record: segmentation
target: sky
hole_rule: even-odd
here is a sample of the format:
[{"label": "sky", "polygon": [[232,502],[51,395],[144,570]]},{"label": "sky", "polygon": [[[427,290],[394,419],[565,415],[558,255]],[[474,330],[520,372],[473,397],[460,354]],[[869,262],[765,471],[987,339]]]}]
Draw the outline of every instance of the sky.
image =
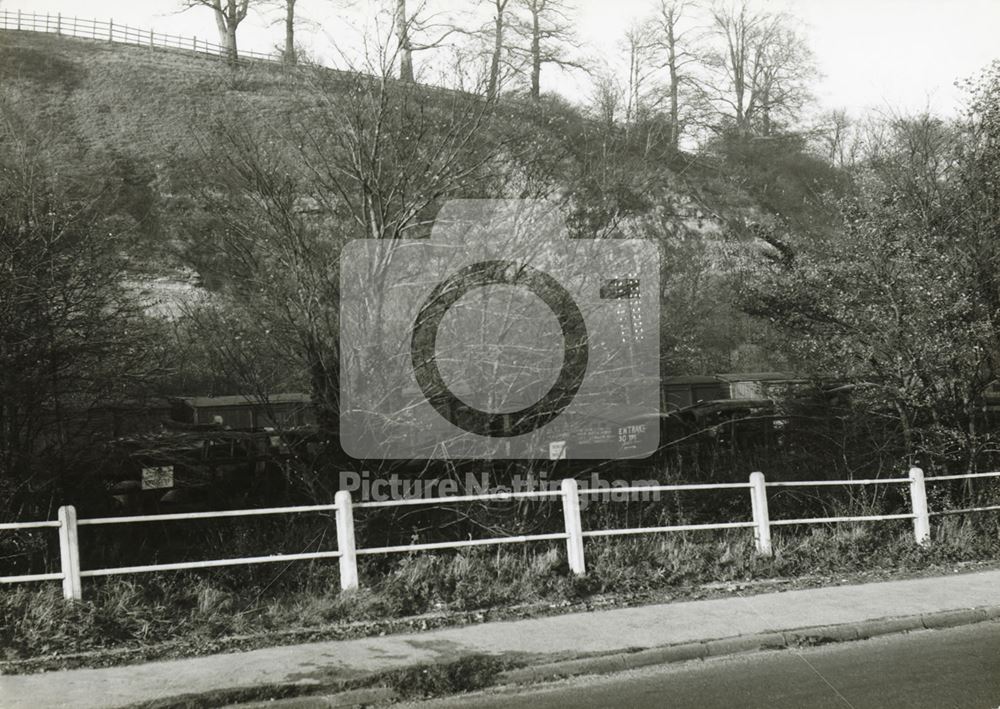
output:
[{"label": "sky", "polygon": [[[1000,0],[759,0],[753,3],[761,8],[787,12],[799,18],[821,74],[814,91],[822,108],[844,108],[856,116],[869,109],[903,113],[927,110],[950,116],[962,109],[962,95],[953,82],[971,76],[1000,56]],[[180,12],[181,0],[0,0],[0,9],[58,13],[70,16],[113,20],[141,28],[218,41],[211,11],[202,7]],[[656,0],[576,0],[579,35],[592,54],[613,54],[620,45],[622,35],[630,25],[649,13]],[[332,43],[351,44],[358,35],[343,29],[345,14],[356,27],[380,0],[299,0],[300,13],[312,21],[299,35],[316,56],[327,61],[335,58]],[[281,18],[278,9],[252,15],[240,29],[240,46],[259,51],[270,51],[282,38],[281,27],[272,23]],[[543,69],[543,90],[559,90],[580,101],[587,97],[586,79],[561,76]],[[466,10],[476,0],[426,0],[437,9]]]}]

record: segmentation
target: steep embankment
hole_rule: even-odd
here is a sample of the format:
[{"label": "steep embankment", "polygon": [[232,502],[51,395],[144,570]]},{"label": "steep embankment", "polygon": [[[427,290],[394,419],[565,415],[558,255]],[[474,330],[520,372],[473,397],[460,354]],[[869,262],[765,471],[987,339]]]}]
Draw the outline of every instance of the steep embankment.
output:
[{"label": "steep embankment", "polygon": [[36,33],[0,31],[0,81],[9,98],[31,103],[30,112],[41,119],[59,125],[94,149],[113,153],[128,152],[152,158],[197,154],[197,145],[191,129],[200,122],[211,121],[218,110],[235,96],[273,96],[274,105],[280,105],[281,67],[264,63],[232,71],[219,60],[175,50],[151,49]]},{"label": "steep embankment", "polygon": [[[309,78],[307,72],[289,70],[279,64],[258,61],[233,70],[220,60],[179,50],[154,49],[29,32],[0,31],[0,85],[6,97],[34,120],[83,143],[91,152],[140,160],[142,169],[155,170],[159,163],[202,159],[202,131],[233,111],[283,126],[301,105],[290,98]],[[647,185],[653,197],[674,196],[697,230],[716,217],[726,219],[755,210],[755,201],[716,166],[679,156],[675,163],[664,165],[657,159],[648,160],[647,168],[657,172],[657,182]],[[581,134],[600,130],[576,110],[557,100],[547,106],[550,115],[529,127],[586,146]],[[526,112],[537,115],[538,109],[512,98],[506,108],[513,130],[522,130]],[[447,96],[451,93],[427,88],[428,97]]]},{"label": "steep embankment", "polygon": [[288,95],[293,83],[281,66],[261,61],[233,70],[220,60],[184,51],[146,48],[30,32],[0,31],[0,114],[21,137],[28,137],[65,175],[99,173],[116,195],[115,204],[137,224],[139,265],[145,272],[146,295],[158,301],[172,301],[198,279],[168,241],[177,236],[163,207],[165,197],[197,180],[206,159],[206,135],[227,115],[255,115],[279,125],[288,118]]},{"label": "steep embankment", "polygon": [[[216,126],[235,120],[273,126],[279,131],[301,119],[310,96],[301,90],[316,78],[309,70],[290,70],[279,64],[258,61],[232,70],[224,61],[183,51],[148,48],[28,32],[0,31],[0,100],[70,156],[63,164],[76,160],[104,167],[118,190],[122,207],[140,223],[154,271],[171,272],[189,264],[175,256],[184,250],[160,248],[171,239],[183,239],[162,206],[166,199],[204,178],[208,143]],[[684,234],[703,244],[712,271],[741,266],[762,244],[745,225],[787,219],[789,209],[812,218],[811,206],[798,196],[817,191],[769,153],[740,157],[740,165],[721,154],[696,156],[649,151],[649,139],[634,140],[555,98],[536,104],[511,96],[492,119],[494,132],[527,136],[540,147],[536,159],[557,183],[570,186],[578,204],[597,211],[621,213],[615,222],[626,231],[638,231],[635,214],[653,215],[654,226],[646,222],[644,235],[664,239]],[[322,72],[339,80],[324,83],[321,100],[327,104],[325,121],[337,116],[328,107],[344,98],[352,83],[345,74]],[[451,92],[425,87],[416,90],[432,111],[456,97]]]}]

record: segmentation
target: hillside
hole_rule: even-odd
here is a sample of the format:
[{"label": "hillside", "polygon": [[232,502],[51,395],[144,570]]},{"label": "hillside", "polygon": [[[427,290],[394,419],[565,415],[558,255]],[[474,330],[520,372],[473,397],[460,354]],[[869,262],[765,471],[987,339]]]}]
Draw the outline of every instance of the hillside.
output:
[{"label": "hillside", "polygon": [[[184,51],[146,48],[30,32],[0,31],[0,83],[7,95],[31,110],[32,115],[52,128],[73,135],[94,151],[140,157],[152,165],[167,160],[198,159],[202,154],[199,132],[234,110],[279,126],[287,122],[297,108],[291,97],[310,79],[308,70],[291,70],[277,63],[257,61],[233,70],[220,60]],[[690,217],[713,220],[755,211],[755,200],[712,164],[680,157],[672,167],[672,184],[661,186],[677,191]],[[566,113],[574,125],[568,126],[572,132],[580,133],[595,129],[582,115],[556,101],[552,111]],[[519,120],[527,102],[511,99],[511,122]],[[450,97],[453,93],[426,86],[428,96]],[[330,69],[322,73],[339,75]]]},{"label": "hillside", "polygon": [[280,84],[280,72],[264,63],[235,75],[217,60],[179,51],[150,49],[36,33],[0,31],[0,76],[4,89],[31,101],[41,118],[62,123],[94,148],[105,150],[132,149],[149,157],[192,152],[196,149],[190,129],[194,122],[208,120],[223,101],[239,94],[241,75],[251,75],[261,91],[276,92]]},{"label": "hillside", "polygon": [[[219,287],[225,280],[212,249],[213,235],[227,228],[210,209],[195,208],[207,185],[228,181],[217,136],[239,134],[246,150],[275,149],[274,166],[296,171],[302,166],[295,144],[315,133],[335,146],[339,121],[358,109],[359,78],[325,69],[291,69],[272,62],[252,62],[234,69],[218,60],[184,51],[146,48],[27,32],[0,31],[0,77],[5,103],[65,154],[60,159],[67,173],[76,165],[104,173],[119,193],[119,205],[137,224],[137,253],[149,297],[173,299],[186,283]],[[609,230],[661,240],[684,299],[679,323],[691,357],[676,364],[683,371],[709,371],[715,368],[769,368],[756,355],[741,361],[752,328],[733,308],[728,288],[702,282],[697,273],[746,271],[770,248],[759,237],[759,226],[823,235],[832,223],[819,197],[837,178],[795,142],[735,148],[723,143],[696,156],[657,149],[655,126],[631,132],[593,119],[557,98],[545,96],[539,104],[515,96],[505,99],[475,139],[485,144],[519,146],[521,165],[512,177],[504,164],[496,177],[478,183],[466,196],[495,196],[525,180],[554,186],[575,204],[573,221],[580,235],[598,235]],[[456,115],[471,111],[481,99],[431,87],[406,87],[418,116],[428,116],[426,141],[446,140]],[[697,280],[700,292],[691,296],[689,286]],[[719,350],[718,355],[702,356],[705,349]],[[160,312],[173,312],[169,302]]]}]

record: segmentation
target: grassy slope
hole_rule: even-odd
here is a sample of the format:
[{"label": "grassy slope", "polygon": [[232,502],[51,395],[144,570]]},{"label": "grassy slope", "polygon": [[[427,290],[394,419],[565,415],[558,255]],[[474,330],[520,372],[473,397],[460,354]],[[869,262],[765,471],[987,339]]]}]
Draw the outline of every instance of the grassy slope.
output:
[{"label": "grassy slope", "polygon": [[41,119],[54,122],[73,132],[92,149],[111,152],[128,151],[153,159],[179,155],[196,156],[198,148],[189,127],[195,122],[209,120],[227,98],[239,93],[240,83],[252,80],[262,91],[279,98],[281,78],[280,69],[262,65],[232,73],[222,62],[178,51],[153,50],[35,33],[0,32],[0,80],[6,89],[16,91],[19,100],[31,101]]},{"label": "grassy slope", "polygon": [[[252,115],[279,126],[287,122],[294,77],[283,66],[260,61],[234,71],[221,61],[178,50],[158,50],[30,32],[0,32],[0,86],[54,131],[70,133],[92,151],[106,155],[136,158],[154,170],[159,164],[199,160],[202,154],[195,128],[211,126],[225,111],[235,106],[241,114]],[[655,183],[656,201],[730,218],[760,213],[756,204],[724,170],[682,157],[668,167],[650,160],[649,169],[659,176]],[[582,135],[595,127],[573,109],[556,105],[563,128]],[[528,105],[511,101],[512,131],[523,121],[516,114]],[[698,202],[707,209],[698,210]]]}]

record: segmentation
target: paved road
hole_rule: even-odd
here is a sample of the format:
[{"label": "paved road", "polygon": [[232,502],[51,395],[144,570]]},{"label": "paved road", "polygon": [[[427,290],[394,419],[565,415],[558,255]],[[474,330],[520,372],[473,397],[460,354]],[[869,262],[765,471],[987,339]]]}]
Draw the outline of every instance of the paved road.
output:
[{"label": "paved road", "polygon": [[989,622],[946,630],[924,631],[796,651],[785,650],[669,666],[602,677],[569,680],[528,691],[467,696],[398,707],[492,709],[605,709],[610,706],[625,709],[752,709],[895,709],[995,709],[1000,706],[1000,623]]}]

